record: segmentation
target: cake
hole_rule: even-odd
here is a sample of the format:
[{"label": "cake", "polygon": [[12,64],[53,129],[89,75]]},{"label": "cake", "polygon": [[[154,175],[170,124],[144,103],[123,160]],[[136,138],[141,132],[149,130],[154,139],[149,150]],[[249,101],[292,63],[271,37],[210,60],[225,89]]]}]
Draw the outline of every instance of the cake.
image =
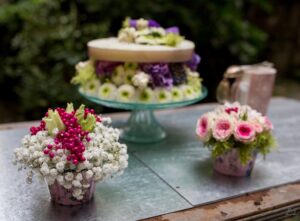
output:
[{"label": "cake", "polygon": [[79,85],[81,93],[104,100],[109,100],[127,103],[144,103],[148,104],[180,102],[186,100],[192,100],[200,97],[202,92],[200,75],[197,71],[197,67],[200,61],[200,57],[194,52],[195,46],[193,42],[186,40],[180,34],[179,27],[164,28],[154,20],[136,19],[127,18],[123,23],[117,37],[105,38],[93,40],[87,43],[89,60],[80,62],[76,66],[76,75],[72,78],[72,83]]}]

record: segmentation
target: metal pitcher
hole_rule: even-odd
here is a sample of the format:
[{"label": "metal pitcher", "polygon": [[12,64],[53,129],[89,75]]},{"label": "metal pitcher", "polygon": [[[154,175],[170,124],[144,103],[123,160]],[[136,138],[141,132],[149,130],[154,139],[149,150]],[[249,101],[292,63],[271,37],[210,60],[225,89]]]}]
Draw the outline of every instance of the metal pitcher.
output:
[{"label": "metal pitcher", "polygon": [[252,65],[231,66],[226,70],[224,74],[223,79],[219,84],[217,88],[217,99],[220,103],[237,101],[242,104],[246,104],[250,106],[263,114],[266,114],[269,102],[272,96],[272,93],[275,80],[276,72],[277,72],[272,63],[268,62],[264,62]]}]

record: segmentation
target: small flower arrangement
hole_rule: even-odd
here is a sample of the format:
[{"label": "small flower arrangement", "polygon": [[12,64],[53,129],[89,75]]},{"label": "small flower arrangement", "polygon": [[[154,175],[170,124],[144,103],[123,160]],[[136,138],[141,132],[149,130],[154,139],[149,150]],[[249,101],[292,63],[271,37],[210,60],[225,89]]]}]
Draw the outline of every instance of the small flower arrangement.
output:
[{"label": "small flower arrangement", "polygon": [[160,24],[154,20],[150,19],[151,20],[142,19],[144,18],[136,19],[126,18],[123,24],[123,28],[119,31],[118,36],[119,41],[123,42],[140,44],[149,45],[164,45],[174,47],[178,45],[179,43],[183,41],[184,37],[180,35],[179,28],[175,26],[167,28],[166,29],[162,28]]},{"label": "small flower arrangement", "polygon": [[25,136],[22,140],[22,145],[15,150],[15,162],[20,165],[20,168],[28,168],[28,173],[27,182],[31,183],[34,173],[45,180],[48,185],[52,199],[60,204],[73,205],[88,201],[92,197],[94,188],[94,182],[103,181],[116,175],[121,174],[128,164],[127,146],[118,142],[119,136],[119,130],[108,126],[111,120],[108,118],[97,116],[92,109],[89,109],[82,105],[75,111],[73,104],[68,104],[66,109],[61,108],[49,109],[39,126],[30,128],[30,134]]},{"label": "small flower arrangement", "polygon": [[[246,173],[250,173],[257,153],[261,153],[265,156],[274,147],[275,141],[272,132],[273,126],[271,122],[267,117],[245,105],[241,105],[237,102],[232,104],[228,103],[215,109],[214,111],[206,113],[200,117],[200,118],[197,122],[196,133],[200,139],[211,151],[212,155],[216,160],[215,162],[215,168],[220,172],[226,170],[226,166],[231,166],[224,174],[234,175],[234,170],[240,175]],[[224,165],[219,165],[219,170],[216,166],[218,163]],[[224,166],[226,160],[230,161]],[[235,165],[233,161],[237,161]]]}]

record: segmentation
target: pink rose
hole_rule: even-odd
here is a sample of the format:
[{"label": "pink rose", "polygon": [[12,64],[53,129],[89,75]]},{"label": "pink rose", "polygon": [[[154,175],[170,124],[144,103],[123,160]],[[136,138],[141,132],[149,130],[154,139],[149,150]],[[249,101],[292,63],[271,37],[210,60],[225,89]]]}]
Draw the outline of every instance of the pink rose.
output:
[{"label": "pink rose", "polygon": [[206,115],[202,115],[204,116],[201,116],[199,120],[197,122],[196,129],[196,133],[200,138],[203,141],[208,141],[208,140],[210,136],[209,119],[210,118]]},{"label": "pink rose", "polygon": [[213,129],[213,136],[216,140],[223,141],[227,140],[231,135],[232,133],[232,126],[231,122],[227,119],[218,119]]},{"label": "pink rose", "polygon": [[261,133],[263,131],[263,127],[258,123],[254,123],[253,126],[255,130],[256,133]]},{"label": "pink rose", "polygon": [[255,129],[253,125],[247,122],[238,122],[235,129],[234,133],[234,137],[239,141],[247,143],[253,141],[255,137]]},{"label": "pink rose", "polygon": [[266,115],[264,118],[264,124],[266,129],[269,130],[273,130],[273,124],[272,123]]}]

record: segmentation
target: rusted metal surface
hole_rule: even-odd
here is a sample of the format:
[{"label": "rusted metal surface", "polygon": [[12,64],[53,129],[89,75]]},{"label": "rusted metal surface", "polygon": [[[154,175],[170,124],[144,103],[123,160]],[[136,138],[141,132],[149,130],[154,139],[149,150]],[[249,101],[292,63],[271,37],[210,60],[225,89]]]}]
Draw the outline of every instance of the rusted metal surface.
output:
[{"label": "rusted metal surface", "polygon": [[286,185],[259,192],[249,194],[228,200],[210,204],[196,207],[189,209],[146,219],[143,221],[182,221],[186,220],[193,221],[199,220],[203,221],[236,220],[275,220],[300,214],[299,210],[300,208],[300,182],[297,183]]}]

